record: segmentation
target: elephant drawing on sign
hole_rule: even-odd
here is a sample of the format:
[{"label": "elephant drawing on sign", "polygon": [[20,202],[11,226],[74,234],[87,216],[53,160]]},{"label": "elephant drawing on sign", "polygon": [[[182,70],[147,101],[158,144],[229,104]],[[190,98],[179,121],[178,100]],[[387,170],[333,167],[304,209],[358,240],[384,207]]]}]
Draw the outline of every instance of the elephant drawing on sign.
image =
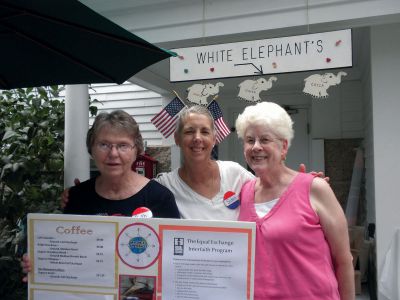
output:
[{"label": "elephant drawing on sign", "polygon": [[303,91],[304,93],[312,95],[314,97],[323,98],[328,96],[327,89],[331,86],[337,85],[341,83],[341,77],[347,75],[347,73],[340,71],[335,75],[332,73],[326,73],[322,75],[318,74],[314,74],[304,79],[305,85]]},{"label": "elephant drawing on sign", "polygon": [[239,89],[240,87],[239,93],[238,95],[239,99],[253,102],[257,102],[261,100],[259,95],[261,91],[265,91],[270,89],[272,87],[272,83],[276,81],[278,79],[274,76],[272,76],[267,80],[264,78],[260,78],[256,80],[246,80],[239,84]]},{"label": "elephant drawing on sign", "polygon": [[187,89],[188,94],[187,96],[187,100],[193,103],[195,103],[201,105],[206,105],[208,104],[207,99],[209,96],[213,96],[218,94],[219,92],[219,88],[224,86],[224,84],[220,82],[219,82],[214,85],[212,84],[194,84]]}]

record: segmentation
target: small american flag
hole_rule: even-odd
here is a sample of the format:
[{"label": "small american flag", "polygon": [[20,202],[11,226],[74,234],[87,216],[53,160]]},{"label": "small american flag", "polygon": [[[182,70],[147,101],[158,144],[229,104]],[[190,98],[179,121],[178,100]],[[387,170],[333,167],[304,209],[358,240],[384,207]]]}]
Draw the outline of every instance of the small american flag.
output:
[{"label": "small american flag", "polygon": [[155,126],[163,135],[166,139],[174,132],[179,112],[186,106],[178,97],[175,97],[167,106],[151,119],[151,121]]},{"label": "small american flag", "polygon": [[211,113],[213,117],[215,123],[217,135],[216,138],[218,143],[222,142],[223,139],[228,136],[231,132],[229,128],[227,126],[223,119],[223,115],[221,110],[218,104],[214,99],[213,101],[211,101],[207,108]]}]

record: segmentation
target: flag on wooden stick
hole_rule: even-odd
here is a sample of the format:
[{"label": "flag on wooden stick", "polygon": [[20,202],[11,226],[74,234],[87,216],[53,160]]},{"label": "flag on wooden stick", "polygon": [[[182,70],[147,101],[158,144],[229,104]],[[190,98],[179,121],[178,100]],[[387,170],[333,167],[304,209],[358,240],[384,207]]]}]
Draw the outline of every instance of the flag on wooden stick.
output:
[{"label": "flag on wooden stick", "polygon": [[175,97],[167,106],[151,119],[151,121],[158,130],[162,133],[165,138],[167,138],[174,132],[179,112],[186,106],[178,97]]},{"label": "flag on wooden stick", "polygon": [[228,136],[231,132],[230,130],[224,121],[222,112],[218,104],[215,100],[212,100],[208,106],[207,108],[211,113],[213,117],[216,129],[217,134],[216,138],[217,142],[218,143],[222,142],[223,139]]}]

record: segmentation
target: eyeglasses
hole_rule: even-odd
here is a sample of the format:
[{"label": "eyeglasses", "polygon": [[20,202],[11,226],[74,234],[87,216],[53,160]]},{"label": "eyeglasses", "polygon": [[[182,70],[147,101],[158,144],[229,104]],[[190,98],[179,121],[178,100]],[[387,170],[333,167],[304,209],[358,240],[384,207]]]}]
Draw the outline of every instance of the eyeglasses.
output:
[{"label": "eyeglasses", "polygon": [[272,142],[279,140],[279,139],[271,137],[266,136],[262,137],[256,137],[248,136],[244,138],[244,142],[247,144],[254,145],[256,142],[257,140],[260,145],[266,145]]},{"label": "eyeglasses", "polygon": [[98,150],[99,150],[103,152],[109,152],[111,151],[113,147],[115,147],[119,153],[126,153],[130,151],[135,148],[135,145],[125,144],[124,143],[120,144],[113,144],[101,142],[100,142],[96,144]]}]

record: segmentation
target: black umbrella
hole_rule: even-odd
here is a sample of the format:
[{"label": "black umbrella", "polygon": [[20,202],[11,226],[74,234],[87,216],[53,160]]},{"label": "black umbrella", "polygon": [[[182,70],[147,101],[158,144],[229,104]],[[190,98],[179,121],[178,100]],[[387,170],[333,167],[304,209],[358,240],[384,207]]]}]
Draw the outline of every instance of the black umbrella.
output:
[{"label": "black umbrella", "polygon": [[0,0],[0,89],[6,89],[61,84],[71,84],[113,82],[120,84],[147,66],[171,56],[171,52],[159,48],[138,37],[100,15],[76,0]]}]

